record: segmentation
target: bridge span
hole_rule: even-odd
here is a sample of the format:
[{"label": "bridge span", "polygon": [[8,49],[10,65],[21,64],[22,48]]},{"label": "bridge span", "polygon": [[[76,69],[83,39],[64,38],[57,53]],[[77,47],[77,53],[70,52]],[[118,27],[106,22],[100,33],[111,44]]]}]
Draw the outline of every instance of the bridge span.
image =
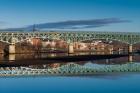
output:
[{"label": "bridge span", "polygon": [[86,40],[101,39],[110,40],[114,40],[125,43],[129,45],[128,49],[130,54],[132,51],[133,53],[133,48],[132,46],[137,43],[140,43],[140,33],[124,32],[97,32],[89,31],[91,32],[83,31],[79,31],[75,32],[71,31],[68,32],[68,31],[63,32],[59,31],[54,31],[38,32],[40,31],[32,32],[11,32],[5,31],[7,32],[0,32],[0,41],[3,42],[7,43],[9,46],[9,53],[15,53],[16,49],[15,48],[15,44],[19,42],[23,42],[23,41],[32,39],[33,38],[52,39],[51,40],[55,39],[58,40],[63,40],[67,42],[68,44],[68,52],[70,53],[74,53],[73,44],[76,42],[80,42]]}]

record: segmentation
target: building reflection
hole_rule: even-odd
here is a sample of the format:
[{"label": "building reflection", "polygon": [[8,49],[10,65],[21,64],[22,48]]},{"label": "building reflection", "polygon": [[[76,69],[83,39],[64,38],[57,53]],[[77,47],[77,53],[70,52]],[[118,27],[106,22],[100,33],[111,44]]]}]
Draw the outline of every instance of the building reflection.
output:
[{"label": "building reflection", "polygon": [[[71,62],[65,61],[67,62],[62,61],[64,62],[59,61],[58,63],[57,61],[49,62],[46,60],[37,60],[39,61],[31,60],[35,62],[32,62],[32,64],[29,64],[29,62],[25,62],[26,65],[23,66],[25,66],[33,68],[37,68],[38,70],[38,68],[42,69],[47,68],[57,68],[61,66],[66,65],[70,63],[78,64],[79,65],[83,66],[87,64],[88,63],[102,65],[116,65],[121,64],[119,65],[124,64],[126,64],[132,62],[140,62],[140,60],[139,56],[135,57],[137,56],[128,56],[124,57],[114,58],[109,59],[95,60],[80,61],[79,59],[79,61]],[[11,59],[15,58],[13,57],[15,56],[11,56]],[[134,57],[135,60],[133,60]]]},{"label": "building reflection", "polygon": [[[13,61],[16,60],[24,60],[33,59],[31,60],[38,59],[46,58],[55,57],[53,58],[58,57],[62,57],[71,56],[86,55],[94,55],[92,56],[97,55],[105,55],[102,53],[98,53],[100,54],[93,52],[88,52],[86,53],[78,53],[74,54],[60,53],[50,53],[46,54],[48,53],[33,54],[11,54],[6,56],[1,54],[0,57],[1,62],[5,60],[7,61],[10,60],[8,61],[13,60]],[[105,59],[100,59],[96,60],[96,57],[93,61],[93,59],[90,61],[101,63],[117,63],[130,62],[134,62],[132,61],[136,62],[140,61],[140,55],[131,55],[127,56],[113,58]],[[91,58],[87,59],[90,60],[90,59]]]},{"label": "building reflection", "polygon": [[[9,61],[0,62],[0,76],[17,76],[34,75],[70,75],[74,76],[81,75],[94,75],[98,73],[103,73],[118,72],[140,72],[140,68],[139,70],[140,64],[140,60],[138,61],[140,58],[137,54],[137,56],[129,56],[114,58],[108,59],[94,60],[90,60],[80,61],[80,60],[72,62],[66,61],[55,61],[51,62],[49,59],[49,61],[45,60],[39,60],[35,59],[27,60],[21,60],[17,61],[16,56],[17,55],[9,55],[8,60],[11,60],[8,62]],[[24,56],[25,59],[29,57],[25,57],[30,55],[28,55]],[[16,61],[11,61],[14,60]]]}]

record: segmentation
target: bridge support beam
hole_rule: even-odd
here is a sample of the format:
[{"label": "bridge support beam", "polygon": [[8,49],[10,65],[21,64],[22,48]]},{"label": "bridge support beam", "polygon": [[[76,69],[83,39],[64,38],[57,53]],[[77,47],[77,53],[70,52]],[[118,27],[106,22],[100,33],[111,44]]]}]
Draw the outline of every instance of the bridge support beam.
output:
[{"label": "bridge support beam", "polygon": [[15,48],[15,44],[11,44],[10,46],[9,44],[9,54],[15,54],[16,52]]},{"label": "bridge support beam", "polygon": [[73,43],[70,43],[68,46],[68,53],[70,54],[74,53],[74,48]]},{"label": "bridge support beam", "polygon": [[132,53],[133,52],[133,48],[132,44],[129,44],[128,47],[128,53]]}]

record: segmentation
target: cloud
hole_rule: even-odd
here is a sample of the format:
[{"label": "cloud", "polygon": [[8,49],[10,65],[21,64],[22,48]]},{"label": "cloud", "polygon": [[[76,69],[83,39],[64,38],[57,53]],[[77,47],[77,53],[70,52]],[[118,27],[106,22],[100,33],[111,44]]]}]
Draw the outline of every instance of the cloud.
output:
[{"label": "cloud", "polygon": [[[131,22],[128,20],[122,20],[118,18],[105,18],[103,19],[98,19],[84,20],[73,20],[58,22],[46,23],[40,24],[36,24],[35,27],[39,29],[73,29],[88,28],[92,28],[106,26],[110,24],[121,23]],[[33,25],[29,26],[26,28],[33,28]]]},{"label": "cloud", "polygon": [[[121,23],[125,23],[132,22],[128,20],[124,20],[117,18],[105,18],[103,19],[97,19],[81,20],[72,20],[64,21],[56,22],[48,23],[36,24],[35,27],[37,30],[42,30],[46,29],[44,30],[51,29],[79,29],[94,28],[106,26],[112,24]],[[11,31],[21,31],[19,30],[26,31],[32,31],[34,26],[35,25],[29,25],[29,26],[18,28],[13,28],[1,29],[4,31],[8,31],[6,30]],[[0,24],[5,24],[5,22],[0,21]]]}]

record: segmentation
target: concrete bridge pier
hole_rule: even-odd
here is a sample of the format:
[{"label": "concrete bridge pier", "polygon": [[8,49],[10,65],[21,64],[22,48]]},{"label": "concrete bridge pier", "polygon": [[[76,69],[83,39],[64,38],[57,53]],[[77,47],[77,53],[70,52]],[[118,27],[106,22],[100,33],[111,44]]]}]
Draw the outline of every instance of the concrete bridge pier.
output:
[{"label": "concrete bridge pier", "polygon": [[16,57],[15,56],[17,55],[13,54],[9,54],[9,62],[11,60],[15,60]]},{"label": "concrete bridge pier", "polygon": [[133,48],[132,44],[129,44],[128,47],[128,53],[132,53],[133,52]]},{"label": "concrete bridge pier", "polygon": [[128,56],[128,61],[131,62],[133,61],[133,56],[131,55]]},{"label": "concrete bridge pier", "polygon": [[16,52],[15,48],[15,44],[10,44],[9,47],[9,52],[8,50],[9,54],[15,54]]},{"label": "concrete bridge pier", "polygon": [[68,52],[69,54],[73,54],[74,52],[74,48],[73,43],[69,43],[68,46]]}]

